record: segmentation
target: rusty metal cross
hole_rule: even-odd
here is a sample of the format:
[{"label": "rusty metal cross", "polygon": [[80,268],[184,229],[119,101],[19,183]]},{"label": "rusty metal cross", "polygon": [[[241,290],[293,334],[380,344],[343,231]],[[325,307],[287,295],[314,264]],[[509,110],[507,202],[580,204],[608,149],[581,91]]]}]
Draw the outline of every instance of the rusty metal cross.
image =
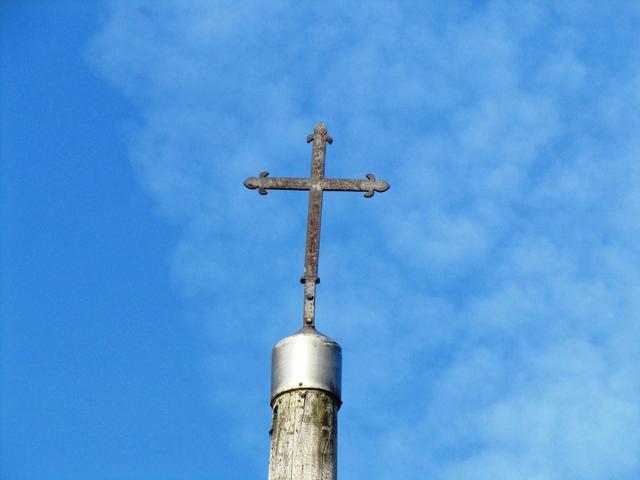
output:
[{"label": "rusty metal cross", "polygon": [[313,134],[308,135],[307,143],[313,142],[311,165],[311,175],[307,178],[270,177],[268,172],[261,172],[258,177],[248,177],[243,184],[250,189],[257,189],[261,195],[266,195],[268,189],[279,190],[309,190],[309,199],[304,274],[300,280],[304,285],[304,297],[303,328],[315,328],[315,308],[316,286],[320,281],[317,275],[318,265],[322,203],[324,191],[342,191],[365,192],[364,196],[368,198],[373,196],[375,192],[383,192],[389,189],[389,184],[382,180],[376,180],[374,174],[366,174],[366,180],[340,179],[324,179],[324,170],[326,147],[326,143],[332,144],[332,138],[327,132],[327,126],[320,121],[314,128]]}]

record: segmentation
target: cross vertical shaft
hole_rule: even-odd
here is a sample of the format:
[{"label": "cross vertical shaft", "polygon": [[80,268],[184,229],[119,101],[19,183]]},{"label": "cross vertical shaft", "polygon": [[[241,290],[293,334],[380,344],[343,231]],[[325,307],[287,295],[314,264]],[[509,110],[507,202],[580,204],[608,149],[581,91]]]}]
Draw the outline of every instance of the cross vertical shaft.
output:
[{"label": "cross vertical shaft", "polygon": [[[315,327],[315,308],[316,286],[319,281],[317,274],[318,268],[321,218],[323,197],[323,191],[318,182],[310,186],[309,191],[308,220],[307,225],[304,274],[300,280],[304,285],[303,327]],[[324,172],[326,149],[326,142],[331,143],[332,139],[327,133],[326,125],[319,123],[314,129],[314,133],[308,136],[308,141],[313,141],[310,180],[315,181],[324,179]]]}]

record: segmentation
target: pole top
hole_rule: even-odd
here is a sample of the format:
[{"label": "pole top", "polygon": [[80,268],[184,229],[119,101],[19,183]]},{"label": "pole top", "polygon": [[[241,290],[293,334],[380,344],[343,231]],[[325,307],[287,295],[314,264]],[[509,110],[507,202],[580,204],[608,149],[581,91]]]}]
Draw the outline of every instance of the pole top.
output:
[{"label": "pole top", "polygon": [[288,391],[304,389],[315,389],[324,391],[336,398],[338,405],[341,405],[341,348],[338,343],[311,327],[306,327],[296,333],[281,340],[272,349],[271,400],[272,405],[279,395]]}]

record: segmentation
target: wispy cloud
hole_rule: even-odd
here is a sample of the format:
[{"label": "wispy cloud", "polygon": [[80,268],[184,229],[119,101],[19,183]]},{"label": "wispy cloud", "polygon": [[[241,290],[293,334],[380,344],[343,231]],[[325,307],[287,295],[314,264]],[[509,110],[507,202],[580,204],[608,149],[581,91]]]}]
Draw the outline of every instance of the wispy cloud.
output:
[{"label": "wispy cloud", "polygon": [[[307,175],[309,151],[303,137],[319,118],[327,121],[336,141],[328,151],[327,175],[360,177],[369,170],[390,181],[393,190],[367,201],[356,195],[326,195],[318,324],[345,348],[345,404],[342,411],[341,474],[356,478],[408,478],[423,474],[442,479],[632,479],[640,475],[640,247],[640,180],[638,128],[640,124],[639,9],[627,2],[577,2],[564,4],[492,2],[444,5],[379,2],[348,8],[336,1],[305,6],[286,2],[159,2],[114,2],[87,55],[94,67],[139,107],[141,122],[130,147],[132,160],[163,214],[182,226],[184,233],[172,260],[177,280],[206,321],[212,347],[211,376],[215,402],[237,413],[232,426],[260,452],[265,449],[268,348],[300,323],[301,291],[295,280],[302,267],[306,199],[300,193],[276,192],[263,199],[242,188],[242,179],[267,168],[273,175]],[[265,454],[255,453],[251,472],[262,471]]]}]

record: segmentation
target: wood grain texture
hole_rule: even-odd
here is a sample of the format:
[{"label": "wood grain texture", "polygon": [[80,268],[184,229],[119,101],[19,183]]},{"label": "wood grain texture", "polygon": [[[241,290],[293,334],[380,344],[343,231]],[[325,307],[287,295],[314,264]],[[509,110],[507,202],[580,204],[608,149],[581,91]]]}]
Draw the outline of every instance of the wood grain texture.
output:
[{"label": "wood grain texture", "polygon": [[279,395],[273,406],[273,413],[269,470],[269,480],[335,480],[337,463],[337,406],[333,397],[319,390],[297,390]]}]

